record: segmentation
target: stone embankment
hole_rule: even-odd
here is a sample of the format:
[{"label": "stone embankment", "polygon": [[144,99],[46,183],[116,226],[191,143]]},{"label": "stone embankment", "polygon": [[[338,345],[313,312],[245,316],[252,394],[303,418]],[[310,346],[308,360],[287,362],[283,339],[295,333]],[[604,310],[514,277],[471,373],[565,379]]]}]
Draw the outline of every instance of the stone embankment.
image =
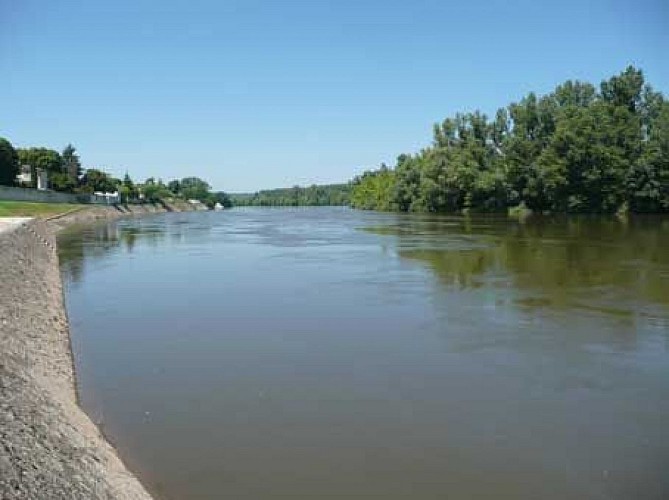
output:
[{"label": "stone embankment", "polygon": [[168,210],[164,207],[143,205],[125,210],[103,206],[90,207],[47,220],[32,220],[20,222],[0,233],[0,499],[147,499],[152,498],[132,473],[128,471],[102,433],[77,404],[73,363],[56,248],[55,233],[67,225]]}]

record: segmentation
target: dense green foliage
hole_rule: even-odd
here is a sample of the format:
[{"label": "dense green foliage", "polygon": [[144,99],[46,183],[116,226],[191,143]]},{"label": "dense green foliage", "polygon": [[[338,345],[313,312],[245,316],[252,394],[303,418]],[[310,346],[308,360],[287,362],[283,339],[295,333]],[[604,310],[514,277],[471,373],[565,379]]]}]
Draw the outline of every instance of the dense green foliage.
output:
[{"label": "dense green foliage", "polygon": [[621,74],[601,83],[599,91],[591,84],[569,81],[557,87],[553,93],[540,97],[531,93],[521,100],[497,111],[495,118],[491,120],[480,112],[456,115],[435,126],[433,144],[416,155],[401,155],[394,170],[383,166],[380,170],[366,173],[354,180],[351,201],[352,206],[365,209],[440,212],[476,210],[481,211],[502,211],[518,205],[536,211],[571,212],[669,212],[669,101],[645,83],[641,71],[630,66]]},{"label": "dense green foliage", "polygon": [[291,188],[284,188],[260,191],[253,194],[232,194],[232,203],[237,206],[337,206],[348,205],[350,200],[350,184],[333,184],[331,185],[314,185],[307,187],[303,187],[295,186]]},{"label": "dense green foliage", "polygon": [[190,177],[171,181],[166,185],[161,180],[150,177],[143,184],[134,182],[127,172],[122,180],[113,177],[102,169],[94,168],[83,169],[82,164],[75,148],[72,144],[68,144],[61,153],[44,147],[32,147],[15,150],[7,139],[0,138],[0,184],[15,185],[21,165],[29,166],[32,174],[31,187],[35,188],[37,169],[44,170],[48,173],[49,188],[54,190],[82,194],[105,193],[119,192],[122,203],[157,202],[163,199],[177,198],[198,200],[212,208],[218,203],[225,208],[233,206],[230,198],[225,192],[212,192],[208,182],[196,177]]},{"label": "dense green foliage", "polygon": [[218,192],[214,192],[209,194],[208,198],[205,200],[205,204],[210,208],[214,208],[217,203],[224,208],[232,208],[233,204],[231,197],[225,192],[220,191]]},{"label": "dense green foliage", "polygon": [[178,193],[185,199],[196,199],[201,201],[207,197],[211,188],[207,182],[197,177],[188,177],[180,180],[179,183],[179,189]]},{"label": "dense green foliage", "polygon": [[54,150],[42,147],[32,147],[30,148],[21,148],[17,150],[20,163],[51,172],[60,172],[63,164],[61,154]]},{"label": "dense green foliage", "polygon": [[357,208],[366,209],[384,210],[387,211],[395,208],[391,201],[394,197],[395,181],[395,173],[383,164],[378,171],[372,172],[366,172],[355,180],[350,199],[351,205]]},{"label": "dense green foliage", "polygon": [[81,164],[75,148],[69,143],[64,149],[62,154],[57,151],[51,149],[40,147],[34,147],[17,150],[20,165],[29,165],[31,168],[32,178],[30,187],[35,187],[36,183],[36,173],[37,169],[46,170],[48,174],[49,182],[51,188],[58,191],[69,192],[74,192],[78,186],[80,177],[82,173]]},{"label": "dense green foliage", "polygon": [[173,195],[162,181],[161,179],[156,180],[153,176],[145,180],[144,184],[140,186],[141,191],[144,195],[147,201],[154,202],[158,201],[165,198],[169,198],[173,196]]},{"label": "dense green foliage", "polygon": [[72,180],[76,182],[83,174],[82,166],[78,155],[75,148],[72,144],[68,144],[64,149],[61,154],[64,170]]},{"label": "dense green foliage", "polygon": [[56,176],[56,183],[59,188],[64,179],[58,174],[63,174],[63,163],[62,158],[59,152],[51,149],[40,147],[32,147],[30,148],[23,148],[17,149],[18,156],[20,165],[29,165],[31,168],[32,178],[30,187],[36,187],[37,179],[36,173],[38,169],[47,171],[50,179]]},{"label": "dense green foliage", "polygon": [[212,192],[209,184],[205,181],[197,177],[187,177],[182,179],[170,181],[166,187],[168,192],[175,196],[188,200],[197,200],[205,204],[210,208],[214,208],[217,203],[225,208],[229,208],[233,205],[229,196],[224,192]]},{"label": "dense green foliage", "polygon": [[13,185],[19,169],[18,162],[18,154],[9,141],[1,137],[0,138],[0,185]]},{"label": "dense green foliage", "polygon": [[139,196],[139,189],[137,188],[127,172],[126,172],[123,180],[118,188],[122,203],[127,203],[136,200]]},{"label": "dense green foliage", "polygon": [[119,183],[118,179],[115,179],[105,172],[101,170],[92,168],[86,170],[80,181],[79,191],[83,193],[103,192],[115,192]]}]

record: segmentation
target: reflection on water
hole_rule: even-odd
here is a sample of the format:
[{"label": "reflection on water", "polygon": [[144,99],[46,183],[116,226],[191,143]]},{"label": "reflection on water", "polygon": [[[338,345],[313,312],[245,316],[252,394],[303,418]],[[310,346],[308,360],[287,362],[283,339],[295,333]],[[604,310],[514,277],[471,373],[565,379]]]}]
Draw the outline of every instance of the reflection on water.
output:
[{"label": "reflection on water", "polygon": [[103,425],[125,457],[153,490],[167,498],[560,498],[669,498],[669,428],[669,218],[534,218],[521,222],[503,217],[462,217],[382,214],[322,209],[244,209],[214,213],[164,214],[69,232],[60,238],[61,257],[83,406]]},{"label": "reflection on water", "polygon": [[[460,217],[441,217],[419,216],[400,219],[391,225],[364,228],[368,232],[395,237],[399,256],[426,264],[434,272],[441,285],[453,289],[485,289],[488,299],[493,299],[497,308],[515,305],[540,314],[562,310],[583,316],[595,314],[614,321],[623,340],[618,346],[627,349],[636,348],[637,332],[653,330],[666,334],[669,328],[669,219],[656,217],[639,217],[629,220],[595,217],[537,217],[522,221],[496,216]],[[590,342],[591,338],[586,336],[583,341]]]},{"label": "reflection on water", "polygon": [[117,251],[120,244],[127,252],[131,253],[139,236],[148,244],[157,244],[165,236],[163,230],[158,227],[127,227],[115,222],[82,227],[71,227],[59,234],[59,243],[60,247],[59,256],[61,270],[70,282],[78,282],[82,278],[83,268],[87,259],[94,259],[107,253]]},{"label": "reflection on water", "polygon": [[180,218],[179,214],[174,214],[174,219],[167,232],[164,226],[165,221],[157,217],[149,217],[70,227],[61,232],[58,237],[59,245],[59,256],[61,271],[66,278],[68,282],[76,283],[80,281],[83,275],[83,267],[88,260],[95,260],[109,254],[132,253],[137,241],[141,239],[142,244],[151,247],[162,244],[164,239],[169,237],[173,243],[184,242],[186,233],[192,234],[197,230]]},{"label": "reflection on water", "polygon": [[[521,222],[499,217],[461,218],[406,218],[391,226],[371,227],[364,230],[379,234],[396,236],[399,256],[427,263],[445,285],[465,288],[487,286],[502,288],[510,287],[523,290],[530,295],[518,298],[516,302],[529,306],[590,307],[614,314],[628,315],[639,312],[640,302],[649,301],[653,305],[669,305],[669,221],[655,217],[644,217],[625,221],[609,218],[536,218]],[[512,283],[505,282],[502,276],[508,276]]]}]

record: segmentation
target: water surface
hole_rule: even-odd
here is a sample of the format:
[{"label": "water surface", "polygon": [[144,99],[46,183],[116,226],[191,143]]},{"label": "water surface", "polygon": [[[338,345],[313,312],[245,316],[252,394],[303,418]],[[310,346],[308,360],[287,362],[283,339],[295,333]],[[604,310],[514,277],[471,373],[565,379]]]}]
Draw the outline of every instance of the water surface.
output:
[{"label": "water surface", "polygon": [[121,221],[62,234],[60,251],[82,403],[152,491],[167,499],[360,498],[407,499],[534,498],[669,499],[669,219],[542,218],[521,223],[504,217],[462,217],[382,214],[330,209],[238,209],[222,212],[167,214]]}]

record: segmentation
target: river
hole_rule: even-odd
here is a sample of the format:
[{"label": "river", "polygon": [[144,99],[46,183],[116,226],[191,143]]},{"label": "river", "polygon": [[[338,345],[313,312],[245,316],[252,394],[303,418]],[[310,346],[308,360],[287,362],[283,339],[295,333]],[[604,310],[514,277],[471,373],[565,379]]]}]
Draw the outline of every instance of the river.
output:
[{"label": "river", "polygon": [[383,214],[339,208],[247,209],[220,212],[164,214],[68,231],[60,236],[60,254],[81,403],[152,492],[165,499],[366,498],[401,499],[575,499],[669,499],[669,218],[546,217],[522,222],[504,217]]}]

